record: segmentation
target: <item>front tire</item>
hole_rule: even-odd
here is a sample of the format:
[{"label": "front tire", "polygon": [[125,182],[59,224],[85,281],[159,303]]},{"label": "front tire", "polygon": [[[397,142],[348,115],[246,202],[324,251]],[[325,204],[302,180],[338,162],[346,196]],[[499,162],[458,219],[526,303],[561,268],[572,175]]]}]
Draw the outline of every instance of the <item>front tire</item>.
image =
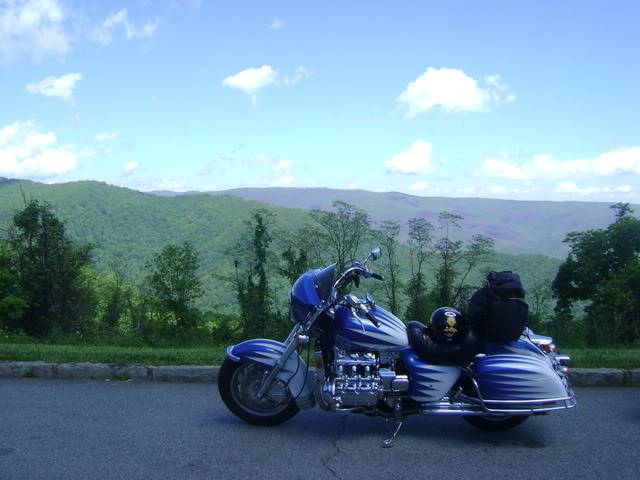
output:
[{"label": "front tire", "polygon": [[[243,420],[254,425],[271,426],[280,424],[290,419],[299,412],[299,408],[286,387],[281,384],[277,387],[281,390],[272,395],[274,388],[263,398],[259,400],[255,397],[261,383],[269,368],[258,364],[234,362],[227,357],[221,367],[218,377],[218,386],[221,398],[229,410]],[[282,398],[274,399],[274,395]]]},{"label": "front tire", "polygon": [[501,432],[509,430],[517,426],[526,420],[530,416],[524,415],[502,415],[498,416],[488,415],[479,416],[471,415],[461,417],[468,423],[482,430],[492,432]]}]

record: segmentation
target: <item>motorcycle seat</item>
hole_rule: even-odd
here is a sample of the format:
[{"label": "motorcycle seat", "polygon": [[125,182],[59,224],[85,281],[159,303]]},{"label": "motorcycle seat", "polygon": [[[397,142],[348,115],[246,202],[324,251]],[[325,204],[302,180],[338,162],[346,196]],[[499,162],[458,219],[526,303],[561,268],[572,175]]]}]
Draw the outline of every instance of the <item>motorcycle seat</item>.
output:
[{"label": "motorcycle seat", "polygon": [[474,333],[470,330],[459,342],[446,344],[434,342],[430,337],[426,326],[420,322],[416,321],[410,321],[407,325],[407,333],[410,346],[417,355],[426,362],[434,364],[457,366],[464,366],[471,362],[477,353],[480,353],[482,344]]}]

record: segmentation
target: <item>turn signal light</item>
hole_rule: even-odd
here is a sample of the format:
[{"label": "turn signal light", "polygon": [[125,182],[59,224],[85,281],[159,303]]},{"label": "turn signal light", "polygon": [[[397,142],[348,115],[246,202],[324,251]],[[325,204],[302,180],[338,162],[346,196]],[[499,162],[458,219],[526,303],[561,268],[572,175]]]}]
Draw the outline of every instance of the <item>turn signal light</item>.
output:
[{"label": "turn signal light", "polygon": [[557,349],[555,344],[553,343],[547,343],[549,344],[544,344],[540,345],[540,348],[546,353],[553,353],[557,352]]}]

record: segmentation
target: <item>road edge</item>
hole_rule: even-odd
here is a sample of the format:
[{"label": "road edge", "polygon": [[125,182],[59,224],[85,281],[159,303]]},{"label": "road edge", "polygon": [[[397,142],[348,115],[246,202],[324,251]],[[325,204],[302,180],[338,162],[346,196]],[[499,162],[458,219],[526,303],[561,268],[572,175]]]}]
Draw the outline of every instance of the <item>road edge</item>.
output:
[{"label": "road edge", "polygon": [[[216,383],[220,367],[216,366],[189,365],[173,366],[132,365],[89,363],[56,363],[40,361],[0,361],[0,377],[21,378],[79,379],[88,380],[123,381],[137,380],[142,381],[173,382],[204,383]],[[572,386],[599,386],[640,387],[640,369],[628,370],[605,368],[592,369],[586,368],[574,368],[569,371]]]}]

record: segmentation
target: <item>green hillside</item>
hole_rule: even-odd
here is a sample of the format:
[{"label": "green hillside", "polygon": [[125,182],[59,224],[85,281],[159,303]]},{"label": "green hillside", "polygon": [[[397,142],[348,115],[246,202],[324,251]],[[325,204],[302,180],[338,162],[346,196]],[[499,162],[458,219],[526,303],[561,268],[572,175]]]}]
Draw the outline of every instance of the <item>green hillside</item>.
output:
[{"label": "green hillside", "polygon": [[[521,201],[476,198],[454,198],[414,196],[395,192],[380,193],[361,190],[339,190],[323,188],[244,188],[210,193],[235,196],[285,207],[329,209],[333,200],[341,200],[365,209],[375,221],[396,220],[404,224],[411,217],[424,217],[436,224],[439,212],[444,210],[459,213],[465,218],[463,238],[468,239],[472,234],[479,233],[495,239],[498,250],[511,253],[536,253],[561,258],[566,257],[567,249],[563,241],[568,232],[605,227],[614,219],[608,203],[582,202]],[[171,192],[157,192],[167,196]]]},{"label": "green hillside", "polygon": [[[202,277],[206,293],[199,306],[227,311],[235,309],[235,299],[227,284],[219,279],[219,274],[231,274],[232,261],[224,254],[236,241],[241,233],[242,223],[254,209],[265,204],[226,195],[195,194],[178,196],[158,196],[96,182],[85,181],[51,185],[26,181],[0,180],[0,228],[5,229],[14,213],[24,205],[22,195],[49,202],[60,218],[66,222],[70,236],[80,242],[90,242],[96,245],[94,257],[97,270],[106,271],[110,260],[116,255],[122,255],[128,260],[130,281],[140,281],[145,263],[167,243],[178,243],[189,239],[200,252]],[[560,261],[541,255],[517,255],[499,254],[490,268],[509,269],[523,273],[525,282],[532,284],[553,278]],[[306,210],[278,207],[272,207],[280,226],[291,231],[308,220]],[[476,233],[472,222],[464,221],[465,232]],[[287,287],[284,280],[278,289],[284,299]],[[406,269],[406,249],[403,264]],[[500,238],[495,235],[496,240],[500,246]],[[330,204],[317,205],[330,208]]]},{"label": "green hillside", "polygon": [[[0,184],[0,228],[5,229],[15,211],[23,206],[21,188],[27,198],[31,197],[49,202],[59,217],[65,221],[70,235],[79,242],[90,242],[96,245],[94,259],[99,270],[107,270],[110,260],[116,255],[123,255],[129,263],[131,280],[136,281],[141,278],[144,264],[167,243],[177,243],[189,240],[200,252],[203,280],[207,293],[203,306],[208,307],[232,302],[233,297],[228,291],[228,287],[211,275],[230,272],[230,262],[224,253],[235,241],[240,234],[242,223],[259,204],[234,197],[204,195],[173,198],[163,198],[97,182],[75,182],[49,185],[32,182],[5,181]],[[302,224],[307,212],[274,207],[279,222],[286,228]]]}]

